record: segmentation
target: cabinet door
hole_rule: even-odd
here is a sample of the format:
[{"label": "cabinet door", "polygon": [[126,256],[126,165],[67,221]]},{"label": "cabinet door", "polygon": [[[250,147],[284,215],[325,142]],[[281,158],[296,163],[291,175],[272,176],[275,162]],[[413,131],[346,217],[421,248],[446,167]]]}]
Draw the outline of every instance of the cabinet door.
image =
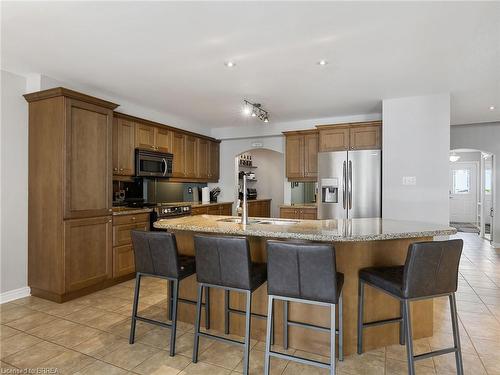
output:
[{"label": "cabinet door", "polygon": [[329,128],[320,129],[319,134],[319,152],[337,151],[348,150],[349,146],[349,127],[341,126],[333,126]]},{"label": "cabinet door", "polygon": [[135,125],[135,147],[137,148],[155,150],[155,127],[143,124],[137,123]]},{"label": "cabinet door", "polygon": [[135,269],[134,254],[132,245],[126,245],[122,246],[113,248],[113,278],[119,277],[134,273]]},{"label": "cabinet door", "polygon": [[197,156],[196,165],[196,177],[198,178],[207,180],[209,171],[209,144],[208,140],[199,138],[195,141],[197,142],[196,149]]},{"label": "cabinet door", "polygon": [[155,127],[155,147],[157,151],[164,152],[171,152],[172,145],[171,147],[172,140],[171,139],[172,133],[170,130],[162,128],[157,127],[156,129]]},{"label": "cabinet door", "polygon": [[185,177],[185,161],[186,157],[185,152],[185,136],[183,133],[179,133],[173,132],[172,137],[172,146],[173,162],[172,173],[173,177]]},{"label": "cabinet door", "polygon": [[119,169],[118,154],[118,119],[114,117],[113,121],[112,136],[112,161],[113,173],[114,175],[118,174]]},{"label": "cabinet door", "polygon": [[134,163],[135,159],[135,127],[133,122],[123,119],[117,119],[117,142],[118,172],[114,172],[115,174],[131,176],[135,174],[135,167]]},{"label": "cabinet door", "polygon": [[209,215],[220,215],[220,206],[218,205],[211,205],[213,206],[208,206],[207,211]]},{"label": "cabinet door", "polygon": [[295,219],[299,218],[299,214],[298,210],[293,208],[281,207],[280,210],[280,216],[281,218],[290,219]]},{"label": "cabinet door", "polygon": [[319,133],[312,133],[310,134],[304,134],[304,177],[308,177],[317,178],[317,169],[318,151]]},{"label": "cabinet door", "polygon": [[140,230],[149,231],[149,223],[143,222],[145,223],[130,224],[113,226],[113,246],[120,246],[130,244],[132,243],[131,234],[131,230]]},{"label": "cabinet door", "polygon": [[264,201],[260,202],[260,217],[264,217],[268,218],[271,216],[270,211],[270,201]]},{"label": "cabinet door", "polygon": [[98,283],[110,278],[112,274],[112,220],[110,215],[102,217],[71,220],[64,220],[64,247],[65,269],[65,282],[66,292],[78,290]]},{"label": "cabinet door", "polygon": [[308,220],[316,220],[317,218],[317,209],[315,208],[304,208],[306,209],[301,209],[301,219]]},{"label": "cabinet door", "polygon": [[381,149],[381,126],[377,124],[371,124],[369,125],[357,125],[351,126],[350,131],[350,149],[356,150],[371,149]]},{"label": "cabinet door", "polygon": [[109,215],[112,210],[112,139],[113,115],[111,110],[75,100],[66,99],[66,134],[65,163],[64,218],[76,218]]},{"label": "cabinet door", "polygon": [[291,179],[296,178],[304,178],[304,159],[303,155],[304,151],[304,135],[286,135],[286,174],[287,178]]},{"label": "cabinet door", "polygon": [[185,177],[192,178],[196,178],[196,148],[197,150],[196,143],[196,137],[187,135],[185,137]]},{"label": "cabinet door", "polygon": [[222,204],[224,205],[220,205],[220,215],[229,216],[233,215],[232,214],[232,204]]},{"label": "cabinet door", "polygon": [[219,179],[219,164],[220,150],[220,146],[218,142],[209,141],[209,159],[208,176],[209,180],[214,181],[218,181]]}]

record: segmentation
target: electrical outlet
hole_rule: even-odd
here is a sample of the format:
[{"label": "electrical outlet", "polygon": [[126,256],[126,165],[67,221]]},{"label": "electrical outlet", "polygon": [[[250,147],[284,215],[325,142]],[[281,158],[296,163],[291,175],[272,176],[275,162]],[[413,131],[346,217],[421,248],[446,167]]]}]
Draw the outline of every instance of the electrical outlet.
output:
[{"label": "electrical outlet", "polygon": [[192,187],[188,187],[187,192],[189,193],[187,194],[192,194],[193,192]]},{"label": "electrical outlet", "polygon": [[403,176],[402,180],[402,184],[408,186],[415,186],[416,184],[416,176]]}]

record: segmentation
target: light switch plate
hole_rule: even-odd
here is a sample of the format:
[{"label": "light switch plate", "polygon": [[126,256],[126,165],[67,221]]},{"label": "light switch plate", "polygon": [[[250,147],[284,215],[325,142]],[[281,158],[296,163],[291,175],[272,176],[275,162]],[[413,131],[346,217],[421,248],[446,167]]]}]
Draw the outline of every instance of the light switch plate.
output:
[{"label": "light switch plate", "polygon": [[403,185],[412,186],[416,185],[416,176],[404,176],[403,175],[402,182]]}]

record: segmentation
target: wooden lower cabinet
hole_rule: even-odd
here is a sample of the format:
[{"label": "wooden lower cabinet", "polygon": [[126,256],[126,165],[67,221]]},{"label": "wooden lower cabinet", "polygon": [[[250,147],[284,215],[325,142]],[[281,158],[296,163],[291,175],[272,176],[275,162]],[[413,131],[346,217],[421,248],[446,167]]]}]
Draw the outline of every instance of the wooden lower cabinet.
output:
[{"label": "wooden lower cabinet", "polygon": [[222,203],[220,204],[216,204],[208,205],[204,206],[192,207],[191,211],[191,215],[198,215],[207,214],[211,215],[230,216],[232,215],[232,203]]},{"label": "wooden lower cabinet", "polygon": [[67,220],[64,223],[65,292],[72,292],[106,280],[112,277],[112,219],[108,215],[103,217]]},{"label": "wooden lower cabinet", "polygon": [[292,206],[287,207],[280,207],[280,218],[288,219],[317,220],[317,207],[306,207],[296,208]]},{"label": "wooden lower cabinet", "polygon": [[270,209],[271,201],[272,200],[256,200],[254,201],[250,200],[249,202],[248,200],[248,216],[253,217],[270,217],[271,215]]},{"label": "wooden lower cabinet", "polygon": [[121,277],[135,273],[134,254],[132,244],[131,231],[134,230],[150,231],[150,225],[149,216],[148,212],[143,214],[117,215],[113,217],[113,266],[112,277],[115,278]]}]

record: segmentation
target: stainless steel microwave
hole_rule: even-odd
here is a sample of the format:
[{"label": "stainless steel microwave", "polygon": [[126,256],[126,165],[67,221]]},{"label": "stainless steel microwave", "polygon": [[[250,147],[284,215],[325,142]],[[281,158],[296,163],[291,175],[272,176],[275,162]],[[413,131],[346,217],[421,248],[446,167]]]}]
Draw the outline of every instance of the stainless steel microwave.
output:
[{"label": "stainless steel microwave", "polygon": [[153,151],[149,151],[140,149],[136,149],[135,152],[136,172],[136,176],[166,178],[171,177],[172,171],[173,155],[169,153],[165,153]]}]

